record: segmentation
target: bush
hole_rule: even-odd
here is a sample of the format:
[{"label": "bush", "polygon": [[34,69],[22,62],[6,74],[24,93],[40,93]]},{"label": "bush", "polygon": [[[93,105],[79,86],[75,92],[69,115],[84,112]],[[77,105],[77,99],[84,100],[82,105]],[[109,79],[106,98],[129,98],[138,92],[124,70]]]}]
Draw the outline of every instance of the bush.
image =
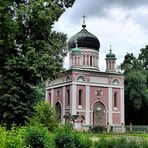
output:
[{"label": "bush", "polygon": [[0,148],[25,148],[25,146],[23,144],[24,137],[25,133],[25,129],[24,127],[20,128],[14,126],[10,129],[12,130],[7,131],[5,127],[0,127]]},{"label": "bush", "polygon": [[6,143],[7,133],[6,128],[5,128],[1,126],[0,127],[0,144],[1,148],[2,148],[6,147]]},{"label": "bush", "polygon": [[79,147],[84,148],[90,148],[92,145],[92,141],[87,137],[80,137],[80,144],[81,146]]},{"label": "bush", "polygon": [[130,139],[127,140],[126,138],[112,139],[102,139],[104,138],[100,139],[99,141],[94,143],[94,147],[97,148],[146,148],[148,147],[148,143],[145,141],[139,141],[141,140],[136,141],[134,138],[134,140]]},{"label": "bush", "polygon": [[72,130],[72,128],[70,124],[67,125],[66,125],[63,127],[59,128],[55,136],[55,143],[57,148],[80,148],[81,146],[80,138],[79,138],[77,133],[76,132]]},{"label": "bush", "polygon": [[25,140],[25,145],[28,146],[30,146],[32,148],[49,148],[50,140],[49,138],[49,134],[47,128],[40,127],[34,126],[35,127],[31,126],[27,128],[26,129],[25,138],[24,142]]},{"label": "bush", "polygon": [[39,102],[34,108],[35,110],[35,115],[31,118],[29,120],[31,125],[35,125],[35,126],[39,124],[43,125],[43,126],[48,128],[49,131],[53,131],[54,129],[58,127],[58,120],[57,120],[55,111],[53,107],[51,107],[51,105],[44,101]]},{"label": "bush", "polygon": [[115,148],[116,142],[116,140],[115,139],[109,140],[102,138],[97,142],[95,142],[94,147],[97,148]]}]

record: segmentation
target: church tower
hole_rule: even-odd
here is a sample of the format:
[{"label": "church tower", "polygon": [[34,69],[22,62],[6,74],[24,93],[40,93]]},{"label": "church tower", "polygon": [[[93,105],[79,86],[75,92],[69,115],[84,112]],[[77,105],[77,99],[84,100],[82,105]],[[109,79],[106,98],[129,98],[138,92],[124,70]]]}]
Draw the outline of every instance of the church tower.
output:
[{"label": "church tower", "polygon": [[116,61],[115,54],[112,53],[111,46],[110,47],[110,51],[106,56],[106,72],[111,72],[115,73],[116,71],[115,67],[116,63]]},{"label": "church tower", "polygon": [[98,64],[99,54],[100,43],[97,37],[86,30],[85,17],[84,15],[83,18],[83,23],[81,31],[77,33],[71,37],[68,43],[69,53],[69,60],[70,62],[69,69],[73,69],[77,68],[86,69],[99,70]]}]

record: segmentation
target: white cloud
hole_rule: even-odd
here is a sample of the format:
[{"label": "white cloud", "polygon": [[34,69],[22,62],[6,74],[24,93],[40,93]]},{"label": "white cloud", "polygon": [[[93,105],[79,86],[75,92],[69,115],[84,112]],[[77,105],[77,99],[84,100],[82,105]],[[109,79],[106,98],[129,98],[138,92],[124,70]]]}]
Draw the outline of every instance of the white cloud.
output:
[{"label": "white cloud", "polygon": [[[141,48],[148,44],[148,34],[147,30],[148,22],[148,1],[141,0],[141,1],[135,0],[132,6],[132,1],[128,1],[126,0],[124,4],[122,0],[117,1],[117,0],[112,1],[106,0],[105,2],[102,0],[92,0],[91,3],[87,1],[83,0],[77,1],[74,6],[66,11],[55,25],[55,30],[66,33],[69,38],[76,33],[81,30],[82,19],[81,17],[84,12],[87,16],[86,22],[87,26],[87,30],[97,36],[100,41],[101,45],[100,50],[100,70],[105,70],[105,56],[109,51],[109,47],[112,43],[112,51],[116,54],[117,60],[117,64],[120,64],[124,59],[124,57],[127,52],[132,53],[137,56]],[[68,63],[68,58],[66,58],[65,66],[67,67]]]}]

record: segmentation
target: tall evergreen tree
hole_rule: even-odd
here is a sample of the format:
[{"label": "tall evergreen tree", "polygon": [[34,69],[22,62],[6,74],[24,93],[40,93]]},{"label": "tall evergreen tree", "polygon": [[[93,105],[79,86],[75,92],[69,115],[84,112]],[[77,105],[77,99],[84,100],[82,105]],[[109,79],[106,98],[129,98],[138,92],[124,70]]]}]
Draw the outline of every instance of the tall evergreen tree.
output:
[{"label": "tall evergreen tree", "polygon": [[65,48],[66,46],[66,36],[65,34],[52,31],[54,24],[67,8],[72,6],[75,0],[7,0],[3,1],[0,1],[0,123],[6,123],[7,126],[10,127],[12,123],[23,124],[32,113],[32,107],[38,99],[37,92],[32,88],[42,81],[48,78],[54,79],[62,68],[63,58],[66,52]]}]

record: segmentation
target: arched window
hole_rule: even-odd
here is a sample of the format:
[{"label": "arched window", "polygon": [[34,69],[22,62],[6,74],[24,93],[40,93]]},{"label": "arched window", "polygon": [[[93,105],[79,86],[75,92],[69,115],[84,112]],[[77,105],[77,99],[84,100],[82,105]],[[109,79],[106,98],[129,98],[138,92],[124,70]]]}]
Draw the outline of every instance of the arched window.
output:
[{"label": "arched window", "polygon": [[90,56],[90,66],[92,66],[92,56]]},{"label": "arched window", "polygon": [[80,57],[78,57],[78,66],[80,66]]},{"label": "arched window", "polygon": [[79,93],[78,105],[81,106],[82,106],[82,90],[80,88]]},{"label": "arched window", "polygon": [[116,79],[114,79],[113,82],[113,84],[117,84],[116,85],[120,84],[118,80]]},{"label": "arched window", "polygon": [[49,93],[48,102],[51,103],[51,93]]},{"label": "arched window", "polygon": [[117,108],[117,92],[115,92],[114,95],[114,108]]},{"label": "arched window", "polygon": [[60,97],[60,91],[58,89],[57,93],[57,97]]},{"label": "arched window", "polygon": [[111,61],[109,61],[109,69],[112,69],[111,65]]},{"label": "arched window", "polygon": [[67,105],[70,106],[70,92],[68,88],[67,91]]},{"label": "arched window", "polygon": [[75,56],[75,65],[77,65],[77,58]]},{"label": "arched window", "polygon": [[85,65],[85,55],[83,55],[83,65]]},{"label": "arched window", "polygon": [[67,77],[66,75],[66,82],[70,81],[71,79],[72,78],[68,75]]},{"label": "arched window", "polygon": [[95,56],[93,56],[93,65],[96,66],[95,61]]},{"label": "arched window", "polygon": [[85,81],[85,77],[83,75],[79,75],[76,80],[81,81]]},{"label": "arched window", "polygon": [[87,65],[89,65],[89,55],[87,55]]}]

